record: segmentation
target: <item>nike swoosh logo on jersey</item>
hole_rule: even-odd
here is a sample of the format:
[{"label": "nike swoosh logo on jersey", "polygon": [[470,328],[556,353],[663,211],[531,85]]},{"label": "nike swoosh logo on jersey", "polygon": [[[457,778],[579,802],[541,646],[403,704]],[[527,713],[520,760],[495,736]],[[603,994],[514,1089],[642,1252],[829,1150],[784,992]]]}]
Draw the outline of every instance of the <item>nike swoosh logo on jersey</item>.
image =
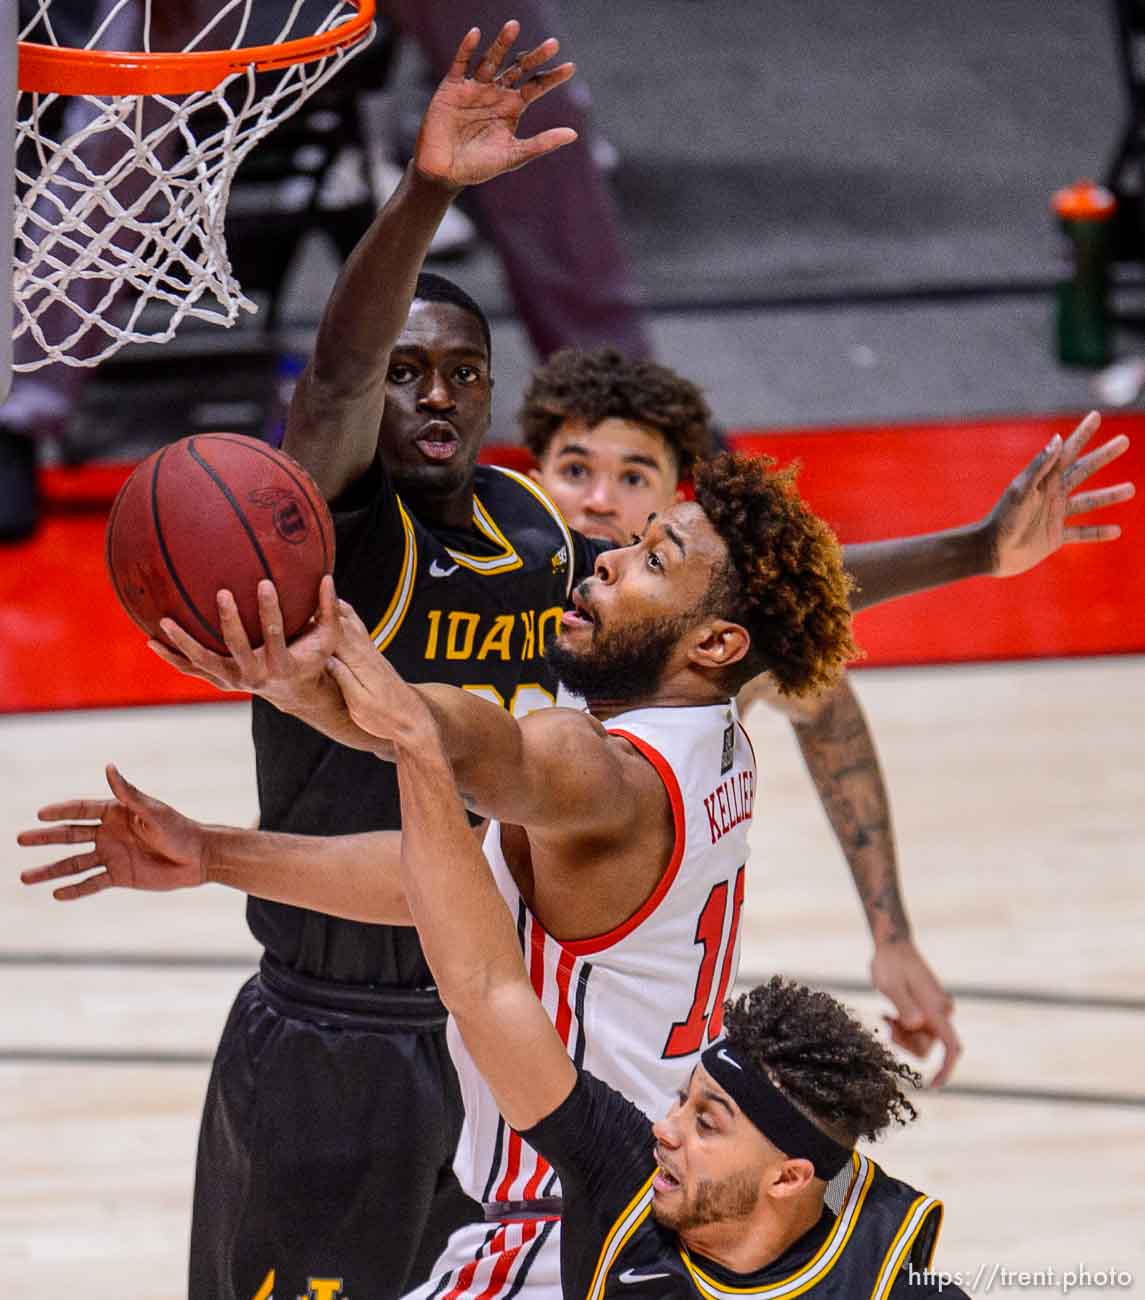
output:
[{"label": "nike swoosh logo on jersey", "polygon": [[727,1053],[724,1049],[719,1049],[717,1053],[717,1058],[726,1062],[742,1072],[743,1067],[731,1057]]},{"label": "nike swoosh logo on jersey", "polygon": [[644,1281],[671,1277],[670,1273],[664,1272],[638,1273],[630,1268],[618,1275],[618,1281],[623,1284],[637,1284]]},{"label": "nike swoosh logo on jersey", "polygon": [[431,563],[428,570],[430,576],[436,578],[443,578],[449,576],[459,568],[459,564],[454,564],[447,568],[441,566],[436,558]]}]

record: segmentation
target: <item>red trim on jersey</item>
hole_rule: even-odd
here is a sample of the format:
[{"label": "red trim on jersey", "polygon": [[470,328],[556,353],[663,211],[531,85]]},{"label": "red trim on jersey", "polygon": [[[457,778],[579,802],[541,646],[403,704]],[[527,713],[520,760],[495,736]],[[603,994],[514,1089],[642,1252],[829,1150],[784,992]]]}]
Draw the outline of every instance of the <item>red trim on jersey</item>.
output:
[{"label": "red trim on jersey", "polygon": [[488,1286],[478,1295],[477,1300],[492,1300],[500,1291],[506,1280],[507,1275],[521,1249],[531,1241],[537,1230],[536,1224],[526,1224],[522,1230],[522,1241],[515,1246],[501,1253],[492,1271]]},{"label": "red trim on jersey", "polygon": [[[464,1265],[459,1271],[456,1283],[441,1300],[458,1300],[467,1290],[477,1269],[483,1258],[487,1257],[484,1246],[477,1256]],[[502,1225],[489,1243],[488,1251],[489,1255],[499,1252],[504,1243],[506,1228]]]},{"label": "red trim on jersey", "polygon": [[675,841],[670,862],[650,896],[626,921],[604,934],[586,939],[569,941],[555,940],[569,953],[575,956],[583,956],[598,952],[618,942],[632,932],[652,914],[670,889],[682,861],[685,845],[685,817],[683,801],[678,782],[670,763],[661,753],[645,741],[623,729],[607,729],[609,735],[619,737],[631,743],[655,769],[662,780],[670,801],[674,825]]},{"label": "red trim on jersey", "polygon": [[[556,972],[557,1002],[555,1028],[564,1046],[568,1050],[573,1018],[572,1008],[569,999],[569,988],[575,959],[572,953],[562,949],[560,955]],[[541,1181],[552,1167],[543,1156],[537,1154],[535,1171],[523,1190],[522,1199],[531,1200],[537,1196]],[[533,929],[534,953],[538,953],[543,947],[545,933],[538,923]],[[541,942],[539,948],[536,942],[539,934]]]},{"label": "red trim on jersey", "polygon": [[737,718],[737,725],[742,733],[747,743],[752,756],[753,764],[758,768],[754,747],[750,737],[742,723]]}]

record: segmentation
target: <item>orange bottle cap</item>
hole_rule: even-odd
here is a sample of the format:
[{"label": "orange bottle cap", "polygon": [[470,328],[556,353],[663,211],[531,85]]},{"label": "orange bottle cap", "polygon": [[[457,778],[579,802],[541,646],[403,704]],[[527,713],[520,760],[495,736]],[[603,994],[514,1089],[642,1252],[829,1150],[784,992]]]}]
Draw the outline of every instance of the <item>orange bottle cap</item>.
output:
[{"label": "orange bottle cap", "polygon": [[1052,209],[1060,218],[1088,220],[1108,220],[1116,210],[1116,198],[1110,190],[1084,178],[1073,185],[1055,191],[1052,198]]}]

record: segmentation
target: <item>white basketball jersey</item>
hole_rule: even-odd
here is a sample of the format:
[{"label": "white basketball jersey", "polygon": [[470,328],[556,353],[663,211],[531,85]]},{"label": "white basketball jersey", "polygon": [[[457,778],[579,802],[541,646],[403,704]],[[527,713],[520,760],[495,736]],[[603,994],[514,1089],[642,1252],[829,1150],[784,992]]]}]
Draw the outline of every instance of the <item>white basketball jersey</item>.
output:
[{"label": "white basketball jersey", "polygon": [[[499,823],[490,823],[484,846],[498,886],[515,918],[531,981],[575,1063],[617,1089],[653,1118],[663,1115],[705,1047],[722,1033],[722,1005],[736,975],[748,832],[755,788],[755,757],[732,704],[699,707],[637,709],[611,719],[607,731],[626,738],[655,766],[669,795],[675,826],[674,852],[658,886],[634,915],[606,935],[564,943],[550,937],[526,906],[502,855]],[[453,1166],[464,1189],[483,1203],[521,1201],[559,1194],[555,1173],[504,1122],[451,1020],[448,1042],[461,1082],[466,1118]]]}]

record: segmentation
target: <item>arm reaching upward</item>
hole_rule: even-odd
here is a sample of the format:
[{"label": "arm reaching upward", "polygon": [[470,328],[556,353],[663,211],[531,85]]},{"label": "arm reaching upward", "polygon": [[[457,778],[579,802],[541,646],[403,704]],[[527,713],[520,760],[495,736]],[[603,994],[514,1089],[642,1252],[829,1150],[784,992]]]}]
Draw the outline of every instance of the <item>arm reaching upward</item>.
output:
[{"label": "arm reaching upward", "polygon": [[891,599],[974,576],[1012,577],[1033,568],[1065,544],[1111,541],[1121,536],[1117,524],[1077,525],[1068,522],[1072,516],[1122,503],[1134,496],[1134,485],[1128,482],[1086,492],[1075,491],[1083,482],[1124,453],[1130,442],[1121,434],[1084,456],[1079,455],[1101,424],[1098,412],[1090,412],[1064,442],[1058,435],[1013,479],[989,514],[977,523],[941,532],[881,542],[845,546],[845,565],[858,584],[851,601],[854,611]]},{"label": "arm reaching upward", "polygon": [[517,138],[519,120],[529,104],[573,75],[573,64],[537,71],[558,52],[558,42],[551,38],[501,70],[520,28],[515,21],[506,23],[469,74],[468,67],[481,39],[473,27],[461,42],[449,72],[437,88],[424,117],[412,161],[401,183],[344,264],[321,319],[313,355],[294,392],[283,447],[311,472],[328,500],[333,500],[364,473],[374,458],[384,400],[389,355],[408,316],[417,277],[437,225],[460,190],[521,166],[576,139],[572,128],[553,128],[531,138]]}]

